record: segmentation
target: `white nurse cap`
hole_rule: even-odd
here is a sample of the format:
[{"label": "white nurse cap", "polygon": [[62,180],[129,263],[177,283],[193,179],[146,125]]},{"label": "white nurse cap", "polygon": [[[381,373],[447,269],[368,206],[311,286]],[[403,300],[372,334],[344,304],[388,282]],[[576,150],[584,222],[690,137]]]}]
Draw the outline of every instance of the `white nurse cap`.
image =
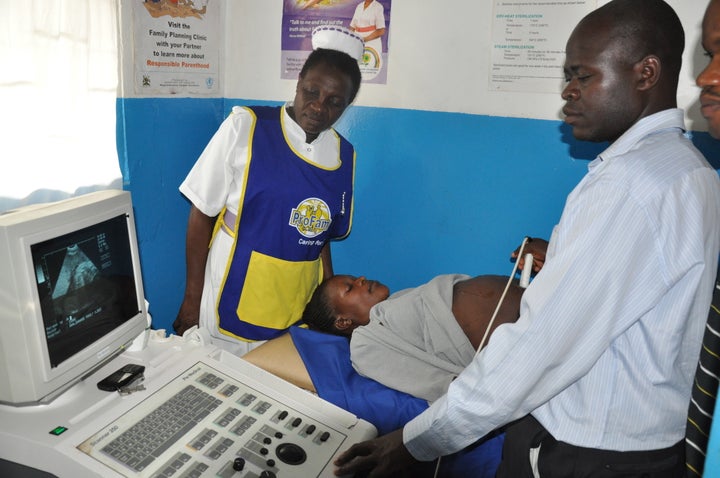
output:
[{"label": "white nurse cap", "polygon": [[361,37],[352,31],[344,27],[336,26],[323,25],[315,28],[312,33],[312,44],[313,50],[320,48],[340,51],[345,53],[357,60],[361,59],[364,49],[364,42]]}]

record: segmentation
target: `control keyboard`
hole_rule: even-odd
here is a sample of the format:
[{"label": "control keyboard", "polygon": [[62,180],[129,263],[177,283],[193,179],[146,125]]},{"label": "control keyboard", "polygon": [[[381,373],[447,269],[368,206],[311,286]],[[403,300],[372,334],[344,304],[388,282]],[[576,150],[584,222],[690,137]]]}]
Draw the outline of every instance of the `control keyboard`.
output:
[{"label": "control keyboard", "polygon": [[124,476],[161,478],[217,476],[223,478],[239,477],[256,478],[320,476],[332,468],[331,461],[343,444],[350,438],[342,426],[336,426],[298,411],[280,395],[271,396],[263,391],[228,375],[200,361],[80,444],[77,448]]}]

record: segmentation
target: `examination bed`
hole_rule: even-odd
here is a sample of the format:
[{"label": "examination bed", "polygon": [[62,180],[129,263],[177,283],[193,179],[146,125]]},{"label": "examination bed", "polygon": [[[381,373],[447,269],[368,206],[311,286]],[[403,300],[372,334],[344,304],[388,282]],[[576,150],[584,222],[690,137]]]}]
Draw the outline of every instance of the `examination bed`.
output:
[{"label": "examination bed", "polygon": [[[375,425],[379,434],[384,434],[401,427],[429,406],[426,401],[392,389],[358,374],[351,366],[348,339],[293,326],[287,334],[267,342],[244,356],[250,362],[338,406]],[[441,470],[438,476],[449,477],[472,476],[482,478],[493,478],[500,458],[504,435],[498,434],[473,445],[462,451],[441,460]]]}]

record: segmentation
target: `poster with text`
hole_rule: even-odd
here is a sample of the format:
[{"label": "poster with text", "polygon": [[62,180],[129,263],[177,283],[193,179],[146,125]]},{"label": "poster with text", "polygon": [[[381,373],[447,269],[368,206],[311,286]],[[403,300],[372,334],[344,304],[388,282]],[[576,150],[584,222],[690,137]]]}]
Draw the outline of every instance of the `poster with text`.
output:
[{"label": "poster with text", "polygon": [[493,12],[491,58],[489,85],[490,90],[542,93],[560,93],[564,79],[563,68],[566,43],[576,23],[596,7],[596,0],[495,0]]},{"label": "poster with text", "polygon": [[365,49],[359,62],[363,83],[371,83],[386,84],[387,79],[391,0],[284,0],[284,8],[282,24],[281,57],[281,79],[297,79],[306,58],[312,50],[311,35],[314,28],[321,25],[337,25],[352,29],[365,39]]},{"label": "poster with text", "polygon": [[134,37],[135,93],[149,95],[160,94],[189,94],[212,95],[218,94],[220,29],[219,24],[221,3],[211,0],[134,0],[133,9]]}]

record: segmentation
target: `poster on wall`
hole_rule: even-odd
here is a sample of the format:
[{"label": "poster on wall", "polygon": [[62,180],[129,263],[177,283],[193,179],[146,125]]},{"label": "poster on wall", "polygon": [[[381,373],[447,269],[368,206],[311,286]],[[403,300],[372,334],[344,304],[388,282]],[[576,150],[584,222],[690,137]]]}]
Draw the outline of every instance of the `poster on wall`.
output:
[{"label": "poster on wall", "polygon": [[495,0],[493,10],[491,63],[490,68],[489,89],[493,91],[505,91],[543,93],[558,93],[561,89],[564,78],[563,69],[566,42],[577,22],[587,14],[596,8],[596,0],[555,0],[551,1],[535,0]]},{"label": "poster on wall", "polygon": [[188,94],[211,95],[218,94],[220,29],[219,24],[221,3],[211,0],[134,0],[133,7],[134,38],[135,92],[141,95],[170,94]]},{"label": "poster on wall", "polygon": [[284,0],[284,7],[282,23],[281,58],[281,79],[297,79],[303,64],[312,49],[311,40],[312,29],[320,25],[337,25],[352,29],[365,39],[365,49],[359,62],[363,83],[371,83],[386,84],[388,65],[388,42],[390,23],[391,0]]}]

